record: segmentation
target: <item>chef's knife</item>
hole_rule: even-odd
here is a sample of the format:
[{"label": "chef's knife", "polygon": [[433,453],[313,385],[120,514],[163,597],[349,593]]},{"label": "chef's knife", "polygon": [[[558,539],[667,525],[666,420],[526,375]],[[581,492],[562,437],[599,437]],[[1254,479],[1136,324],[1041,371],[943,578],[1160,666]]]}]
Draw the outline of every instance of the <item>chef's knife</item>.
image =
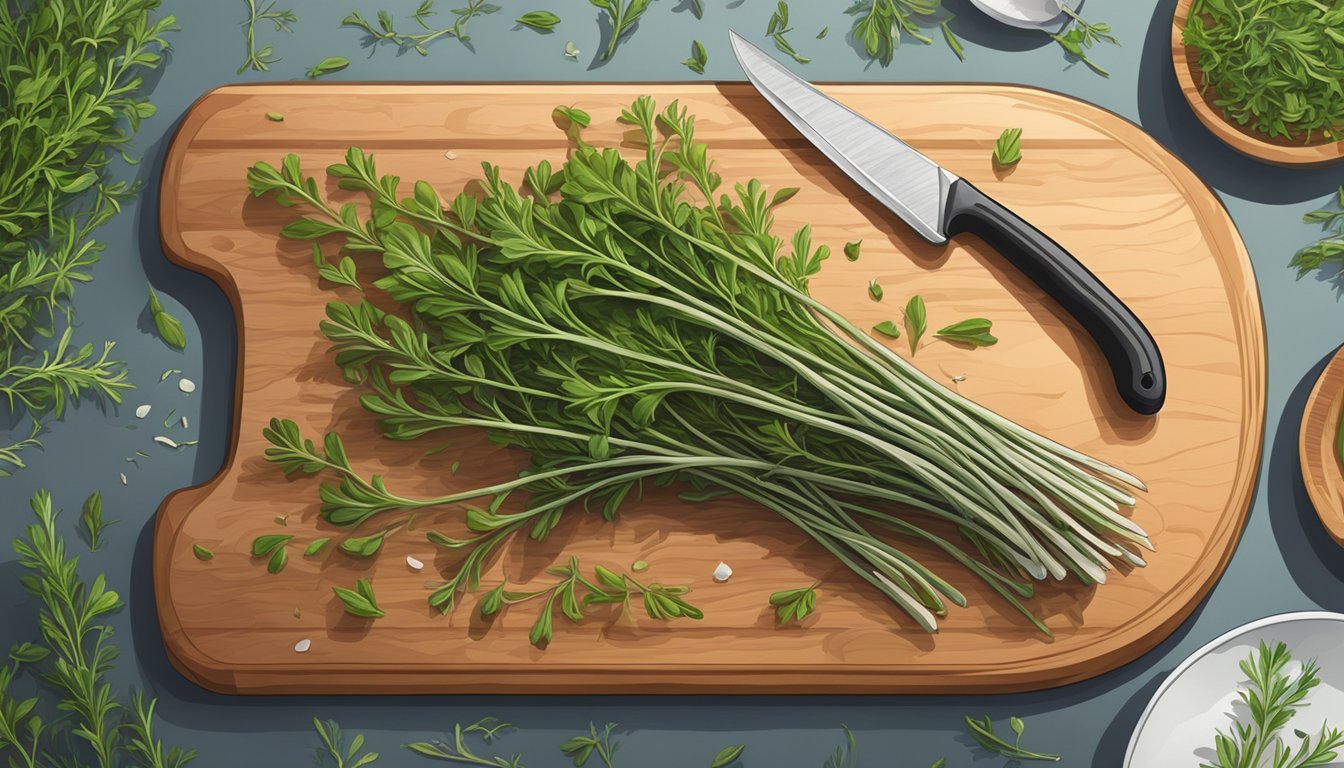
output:
[{"label": "chef's knife", "polygon": [[1152,415],[1162,408],[1167,390],[1161,354],[1151,334],[1129,308],[1076,259],[1052,239],[970,184],[865,118],[817,90],[760,49],[730,31],[735,54],[752,84],[782,115],[841,170],[928,241],[940,245],[959,232],[970,232],[985,240],[1064,307],[1088,331],[1109,362],[1119,394],[1135,412]]}]

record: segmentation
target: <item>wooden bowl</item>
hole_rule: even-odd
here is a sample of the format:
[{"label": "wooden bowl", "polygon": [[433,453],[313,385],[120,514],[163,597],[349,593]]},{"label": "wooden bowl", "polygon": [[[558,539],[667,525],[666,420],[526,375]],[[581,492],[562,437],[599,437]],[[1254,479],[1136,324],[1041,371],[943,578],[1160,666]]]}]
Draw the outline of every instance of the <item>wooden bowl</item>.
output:
[{"label": "wooden bowl", "polygon": [[1323,371],[1307,401],[1300,430],[1299,449],[1304,484],[1318,515],[1329,533],[1340,545],[1344,547],[1344,468],[1336,448],[1342,408],[1344,404],[1344,346],[1342,346]]},{"label": "wooden bowl", "polygon": [[1344,159],[1344,139],[1322,144],[1287,143],[1271,139],[1250,128],[1239,126],[1224,119],[1221,109],[1213,104],[1211,95],[1202,93],[1203,76],[1198,67],[1198,52],[1183,43],[1183,34],[1193,0],[1178,0],[1173,19],[1171,44],[1175,72],[1182,91],[1197,117],[1215,136],[1238,152],[1259,160],[1285,166],[1320,166]]}]

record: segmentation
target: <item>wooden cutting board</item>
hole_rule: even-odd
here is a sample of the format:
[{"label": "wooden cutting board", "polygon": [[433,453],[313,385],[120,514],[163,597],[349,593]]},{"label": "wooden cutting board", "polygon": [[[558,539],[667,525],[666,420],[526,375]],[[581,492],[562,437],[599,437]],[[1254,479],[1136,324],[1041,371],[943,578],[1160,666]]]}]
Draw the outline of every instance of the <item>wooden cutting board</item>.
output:
[{"label": "wooden cutting board", "polygon": [[[228,87],[206,94],[187,115],[167,157],[162,188],[161,235],[171,260],[211,276],[228,295],[237,316],[239,345],[231,453],[217,478],[172,495],[159,510],[155,542],[155,594],[168,653],[182,673],[213,691],[256,693],[327,692],[981,692],[1038,689],[1096,676],[1150,650],[1188,616],[1228,563],[1248,508],[1261,449],[1265,385],[1264,335],[1256,287],[1246,251],[1225,211],[1195,175],[1131,123],[1100,109],[1048,92],[1016,87],[953,85],[843,85],[828,90],[1036,223],[1081,259],[1135,310],[1157,338],[1168,365],[1169,398],[1156,418],[1136,417],[1115,396],[1105,361],[1078,326],[1002,258],[969,235],[941,248],[926,244],[824,160],[745,85],[274,85]],[[814,283],[815,294],[863,327],[897,317],[908,296],[923,295],[932,328],[970,316],[991,318],[1000,344],[973,351],[927,340],[914,359],[925,372],[1008,417],[1141,476],[1151,488],[1133,514],[1158,547],[1146,568],[1115,575],[1106,585],[1044,584],[1030,604],[1054,631],[1053,640],[1037,632],[962,570],[913,547],[968,595],[971,607],[953,610],[936,636],[926,634],[787,523],[753,504],[723,499],[691,506],[659,492],[629,505],[615,524],[573,511],[546,543],[518,542],[493,565],[485,581],[545,579],[543,568],[570,554],[615,568],[647,559],[650,580],[690,585],[704,621],[659,623],[610,611],[576,625],[558,619],[555,640],[542,652],[526,641],[537,606],[523,605],[487,624],[473,611],[474,596],[449,618],[426,606],[426,582],[444,565],[419,530],[392,538],[374,565],[335,553],[316,560],[294,556],[278,576],[249,556],[249,544],[259,533],[295,533],[298,546],[321,534],[315,478],[286,479],[262,458],[262,428],[272,416],[293,418],[312,436],[339,429],[359,470],[384,474],[403,495],[437,494],[512,477],[524,458],[489,446],[482,435],[461,435],[444,454],[424,457],[426,447],[383,441],[357,403],[359,390],[343,383],[317,327],[327,300],[355,298],[350,290],[318,287],[307,244],[279,240],[278,231],[296,212],[247,196],[245,170],[296,151],[315,173],[355,144],[377,154],[380,171],[431,182],[446,197],[478,177],[482,160],[498,164],[512,180],[541,158],[562,162],[568,143],[550,116],[556,103],[579,105],[594,116],[588,142],[633,148],[633,137],[614,121],[623,106],[645,93],[689,107],[725,178],[802,188],[777,214],[781,234],[810,221],[817,243],[864,242],[858,262],[832,257]],[[818,610],[802,627],[775,628],[767,595],[822,580]],[[359,576],[371,576],[387,617],[369,623],[345,616],[330,587],[352,585]],[[1005,174],[990,165],[993,141],[1009,126],[1024,128],[1021,164]],[[453,527],[457,516],[421,517],[416,529]],[[870,301],[865,286],[876,277],[887,290],[883,303]],[[710,578],[719,560],[737,572],[726,585]],[[216,552],[210,563],[193,557],[193,542]],[[408,553],[428,563],[418,574],[404,563]],[[304,637],[312,641],[306,655],[292,649]]]}]

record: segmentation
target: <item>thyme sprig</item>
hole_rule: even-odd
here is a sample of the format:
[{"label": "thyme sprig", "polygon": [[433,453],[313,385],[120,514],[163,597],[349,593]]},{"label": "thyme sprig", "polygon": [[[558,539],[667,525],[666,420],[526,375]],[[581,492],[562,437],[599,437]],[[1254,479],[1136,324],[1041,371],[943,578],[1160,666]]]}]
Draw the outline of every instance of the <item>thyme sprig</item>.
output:
[{"label": "thyme sprig", "polygon": [[423,756],[455,763],[496,768],[525,768],[519,755],[508,757],[500,756],[486,757],[475,754],[466,744],[466,730],[459,724],[455,724],[451,741],[442,739],[406,744],[406,748]]},{"label": "thyme sprig", "polygon": [[[925,45],[933,44],[933,38],[923,32],[922,24],[937,23],[940,16],[945,16],[941,0],[858,0],[844,12],[856,17],[850,33],[852,39],[862,44],[864,52],[870,60],[878,61],[884,67],[890,63],[904,36]],[[959,59],[964,59],[964,52],[959,42],[944,19],[939,25],[945,41]]]},{"label": "thyme sprig", "polygon": [[1339,270],[1332,279],[1336,287],[1344,292],[1344,186],[1340,186],[1334,206],[1322,208],[1305,214],[1303,218],[1304,223],[1319,223],[1326,234],[1321,239],[1299,250],[1290,261],[1290,266],[1295,267],[1299,279],[1314,271],[1321,270],[1331,265],[1339,266]]},{"label": "thyme sprig", "polygon": [[258,49],[256,43],[256,27],[267,22],[271,23],[276,33],[290,31],[300,19],[292,9],[277,9],[274,0],[258,7],[257,0],[247,0],[249,13],[244,25],[247,49],[247,56],[236,72],[240,75],[249,70],[265,72],[270,70],[270,65],[280,60],[274,53],[273,46],[268,44]]},{"label": "thyme sprig", "polygon": [[[797,191],[768,192],[759,181],[739,182],[727,196],[689,113],[675,103],[660,111],[648,97],[637,99],[620,118],[643,136],[643,155],[635,162],[581,140],[560,170],[537,164],[516,189],[487,163],[478,195],[459,194],[446,201],[425,181],[403,197],[399,177],[378,175],[373,158],[356,147],[328,170],[344,189],[364,192],[372,208],[363,222],[349,203],[336,211],[291,155],[278,168],[259,162],[247,174],[251,190],[309,213],[283,229],[288,238],[344,237],[351,257],[377,259],[388,272],[373,285],[410,310],[408,319],[365,302],[329,304],[323,328],[346,379],[366,388],[361,402],[387,438],[410,441],[451,428],[485,429],[497,444],[526,449],[533,462],[517,479],[430,499],[404,499],[352,470],[337,436],[327,436],[321,451],[280,419],[267,430],[268,457],[288,471],[335,473],[322,484],[323,515],[344,525],[427,506],[457,507],[473,537],[452,544],[468,553],[460,571],[436,594],[449,609],[459,588],[475,589],[486,557],[519,530],[544,540],[568,509],[597,509],[608,520],[647,483],[683,485],[689,494],[732,494],[768,507],[796,525],[929,631],[950,605],[964,605],[962,592],[874,530],[931,544],[969,569],[1030,618],[1020,599],[1032,593],[1024,579],[1073,574],[1085,583],[1103,580],[1114,560],[1143,563],[1132,547],[1149,547],[1146,537],[1118,508],[1135,502],[1122,483],[1142,487],[1134,477],[1014,425],[934,382],[884,345],[806,292],[829,252],[803,228],[786,244],[773,234],[773,210]],[[964,549],[924,525],[931,518],[954,525],[968,544]]]},{"label": "thyme sprig", "polygon": [[433,8],[434,0],[423,0],[410,18],[420,28],[420,32],[406,32],[398,30],[390,12],[381,9],[376,15],[376,26],[356,10],[343,19],[342,25],[361,29],[375,45],[387,43],[404,50],[413,50],[423,56],[428,56],[428,46],[436,40],[446,37],[455,38],[467,45],[472,40],[467,31],[467,25],[473,18],[498,12],[501,6],[482,0],[467,0],[466,6],[449,11],[455,18],[451,25],[436,28],[429,22],[437,13]]}]

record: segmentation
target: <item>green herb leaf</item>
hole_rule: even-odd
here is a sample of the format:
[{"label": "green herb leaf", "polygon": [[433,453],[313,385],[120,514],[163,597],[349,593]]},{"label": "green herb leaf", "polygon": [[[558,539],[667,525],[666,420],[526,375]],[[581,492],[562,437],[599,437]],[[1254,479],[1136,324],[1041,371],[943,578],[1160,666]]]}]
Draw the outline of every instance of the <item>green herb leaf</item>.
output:
[{"label": "green herb leaf", "polygon": [[258,49],[256,43],[256,27],[269,22],[276,32],[292,31],[293,25],[299,21],[299,17],[290,9],[276,9],[274,1],[259,6],[256,0],[247,0],[249,11],[249,17],[245,24],[246,41],[248,50],[246,58],[236,72],[240,75],[249,70],[265,72],[270,70],[270,65],[280,60],[273,53],[271,44]]},{"label": "green herb leaf", "polygon": [[287,549],[285,546],[281,546],[275,549],[268,561],[267,566],[268,573],[277,574],[283,570],[286,565],[288,560]]},{"label": "green herb leaf", "polygon": [[548,32],[554,29],[561,21],[560,17],[553,13],[548,11],[532,11],[522,15],[516,19],[516,23],[539,31]]},{"label": "green herb leaf", "polygon": [[306,74],[308,78],[313,79],[343,70],[349,66],[349,60],[343,57],[328,57],[319,62],[309,69]]},{"label": "green herb leaf", "polygon": [[881,301],[883,297],[883,289],[876,279],[870,280],[868,288],[868,292],[871,298],[875,301]]},{"label": "green herb leaf", "polygon": [[1022,132],[1022,128],[1011,128],[1004,130],[996,141],[993,154],[993,162],[1000,166],[1009,166],[1015,164],[1021,160],[1020,139]]},{"label": "green herb leaf", "polygon": [[[921,24],[935,21],[942,12],[942,0],[858,0],[845,12],[856,17],[850,33],[851,40],[861,44],[865,55],[885,67],[891,63],[895,50],[905,37],[923,44],[933,44],[933,39],[922,32]],[[955,37],[950,36],[950,30],[944,29],[944,38],[951,47],[955,45]]]},{"label": "green herb leaf", "polygon": [[987,714],[981,721],[967,716],[964,720],[971,735],[983,749],[1011,759],[1026,760],[1059,761],[1060,755],[1030,751],[1020,748],[1020,740],[1026,725],[1018,718],[1010,718],[1010,724],[1018,740],[1010,744],[994,734],[994,725]]},{"label": "green herb leaf", "polygon": [[101,538],[103,530],[112,523],[104,520],[103,513],[102,497],[100,492],[95,492],[86,499],[83,505],[81,515],[81,523],[88,538],[90,551],[97,551],[101,543]]},{"label": "green herb leaf", "polygon": [[19,664],[35,664],[41,662],[50,655],[51,651],[44,647],[31,642],[25,642],[12,647],[9,653],[9,658]]},{"label": "green herb leaf", "polygon": [[283,122],[285,118],[283,114],[275,112],[267,112],[266,115],[267,120],[274,122]]},{"label": "green herb leaf", "polygon": [[778,0],[776,11],[770,18],[766,34],[773,39],[776,49],[788,55],[801,64],[811,63],[811,59],[798,53],[785,37],[787,33],[792,32],[793,28],[789,24],[789,7],[785,0]]},{"label": "green herb leaf", "polygon": [[745,745],[730,745],[719,751],[711,763],[709,768],[726,768],[735,762],[739,760],[745,749]]},{"label": "green herb leaf", "polygon": [[[1061,34],[1051,34],[1050,37],[1056,41],[1067,54],[1085,63],[1090,69],[1104,77],[1109,77],[1109,72],[1097,64],[1086,53],[1096,42],[1103,41],[1113,44],[1119,44],[1111,34],[1109,25],[1104,23],[1090,24],[1085,21],[1072,9],[1061,6],[1061,10],[1071,17],[1071,25]],[[1203,13],[1196,9],[1192,14]]]},{"label": "green herb leaf", "polygon": [[703,9],[702,0],[689,0],[690,8],[695,18],[699,19],[703,18]]},{"label": "green herb leaf", "polygon": [[612,757],[620,743],[612,741],[612,733],[618,724],[608,722],[604,727],[603,733],[599,734],[591,722],[589,734],[572,737],[561,744],[560,749],[562,753],[573,760],[573,765],[580,768],[586,765],[592,755],[596,754],[607,768],[612,768]]},{"label": "green herb leaf", "polygon": [[384,611],[378,606],[371,583],[367,578],[359,578],[354,590],[338,587],[333,587],[333,591],[344,605],[346,614],[360,618],[380,618],[385,616]]},{"label": "green herb leaf", "polygon": [[820,32],[817,34],[816,39],[820,40],[826,38],[829,32],[829,26],[822,28]]},{"label": "green herb leaf", "polygon": [[281,548],[295,536],[288,534],[268,534],[256,537],[252,544],[251,552],[254,557],[264,557],[269,555]]},{"label": "green herb leaf", "polygon": [[366,558],[371,557],[380,550],[385,538],[392,529],[386,529],[368,536],[346,538],[339,546],[341,551],[353,556]]},{"label": "green herb leaf", "polygon": [[969,345],[975,347],[991,346],[997,343],[998,339],[990,333],[992,326],[992,322],[982,318],[972,318],[944,327],[936,332],[935,336],[951,342]]},{"label": "green herb leaf", "polygon": [[949,47],[961,61],[965,61],[966,57],[963,47],[958,39],[951,30],[948,21],[944,20],[940,25],[945,41]]},{"label": "green herb leaf", "polygon": [[652,0],[589,0],[592,5],[606,11],[610,34],[608,44],[601,56],[603,61],[610,59],[622,41],[632,34],[641,17],[649,7]]},{"label": "green herb leaf", "polygon": [[323,537],[314,540],[307,545],[303,553],[305,557],[311,557],[320,553],[331,540],[329,537]]},{"label": "green herb leaf", "polygon": [[201,561],[209,561],[213,559],[214,555],[210,549],[198,543],[194,543],[191,547],[196,558]]},{"label": "green herb leaf", "polygon": [[873,330],[883,335],[893,339],[899,338],[901,334],[900,328],[893,321],[883,321],[873,326]]},{"label": "green herb leaf", "polygon": [[706,50],[701,42],[697,40],[692,40],[692,56],[681,63],[698,74],[704,75],[708,59]]},{"label": "green herb leaf", "polygon": [[313,261],[320,278],[336,284],[349,286],[361,291],[363,290],[362,285],[358,282],[355,263],[349,256],[343,256],[337,266],[333,266],[325,261],[320,247],[315,241],[312,246],[313,252]]},{"label": "green herb leaf", "polygon": [[152,288],[149,288],[149,305],[153,322],[161,339],[171,347],[179,350],[184,348],[186,343],[185,335],[182,324],[173,316],[164,309]]},{"label": "green herb leaf", "polygon": [[849,261],[853,262],[858,260],[862,243],[862,241],[854,241],[846,243],[843,250],[845,256]]},{"label": "green herb leaf", "polygon": [[785,625],[792,621],[800,623],[815,610],[816,588],[821,582],[817,582],[808,587],[781,591],[773,593],[769,599],[769,604],[776,608],[777,623],[781,626]]},{"label": "green herb leaf", "polygon": [[1290,261],[1290,266],[1296,268],[1299,279],[1314,271],[1324,269],[1332,265],[1340,267],[1331,281],[1337,288],[1344,289],[1344,186],[1341,186],[1334,201],[1335,205],[1312,211],[1304,215],[1304,223],[1319,223],[1326,234],[1322,239],[1298,251]]},{"label": "green herb leaf", "polygon": [[921,296],[915,295],[907,303],[904,310],[905,327],[909,334],[909,342],[912,355],[917,351],[918,344],[927,328],[927,320],[925,304]]}]

